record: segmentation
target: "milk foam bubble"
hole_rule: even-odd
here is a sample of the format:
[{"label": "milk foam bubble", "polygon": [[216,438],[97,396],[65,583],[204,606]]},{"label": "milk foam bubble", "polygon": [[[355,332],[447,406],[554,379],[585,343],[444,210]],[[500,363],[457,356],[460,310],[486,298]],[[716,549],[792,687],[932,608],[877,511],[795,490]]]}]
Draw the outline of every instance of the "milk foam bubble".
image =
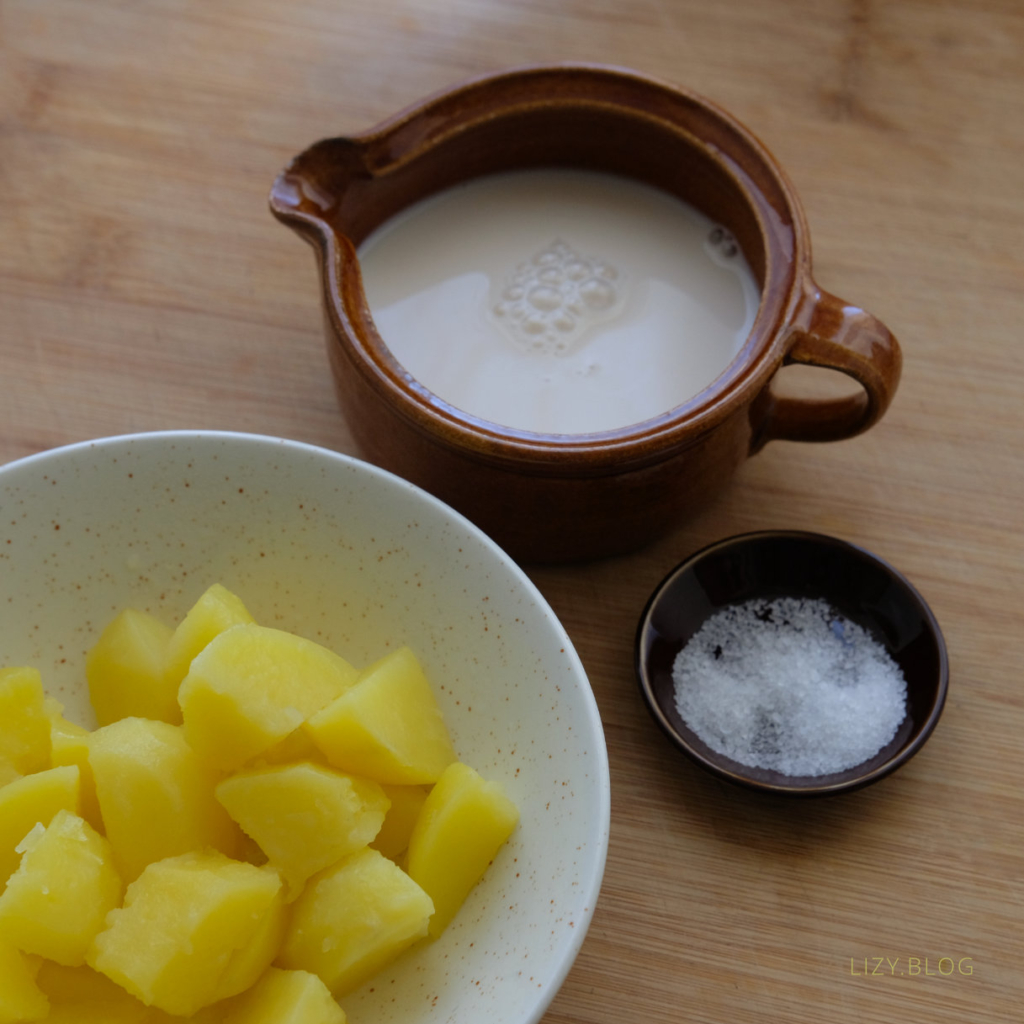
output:
[{"label": "milk foam bubble", "polygon": [[556,239],[529,260],[519,264],[506,281],[491,309],[498,325],[514,343],[530,352],[565,355],[583,337],[601,323],[611,320],[622,312],[628,282],[624,275],[608,262],[581,256],[566,242]]}]

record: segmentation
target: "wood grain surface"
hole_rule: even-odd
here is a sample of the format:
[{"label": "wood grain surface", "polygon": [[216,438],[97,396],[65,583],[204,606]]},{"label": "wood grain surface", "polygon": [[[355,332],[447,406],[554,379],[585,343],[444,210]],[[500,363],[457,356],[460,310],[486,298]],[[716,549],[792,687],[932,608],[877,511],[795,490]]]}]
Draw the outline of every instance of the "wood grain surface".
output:
[{"label": "wood grain surface", "polygon": [[[748,463],[715,507],[630,558],[529,571],[566,625],[589,672],[605,724],[612,769],[612,836],[604,890],[583,950],[544,1024],[622,1022],[996,1024],[1018,1020],[1024,997],[1024,650],[1021,584],[1024,560],[1024,4],[1012,0],[311,0],[0,0],[0,462],[80,439],[156,428],[221,428],[275,434],[353,452],[327,373],[313,255],[266,212],[269,183],[290,157],[320,137],[364,130],[411,101],[466,76],[528,62],[587,59],[632,67],[705,93],[744,121],[784,164],[808,211],[820,284],[881,317],[903,342],[904,380],[887,418],[860,439],[818,446],[776,442]],[[647,594],[673,565],[704,543],[744,530],[779,527],[821,530],[867,546],[902,569],[927,597],[944,629],[951,657],[951,695],[937,731],[919,756],[895,776],[850,797],[808,803],[778,802],[721,785],[682,760],[655,729],[638,697],[632,666],[633,631]]]}]

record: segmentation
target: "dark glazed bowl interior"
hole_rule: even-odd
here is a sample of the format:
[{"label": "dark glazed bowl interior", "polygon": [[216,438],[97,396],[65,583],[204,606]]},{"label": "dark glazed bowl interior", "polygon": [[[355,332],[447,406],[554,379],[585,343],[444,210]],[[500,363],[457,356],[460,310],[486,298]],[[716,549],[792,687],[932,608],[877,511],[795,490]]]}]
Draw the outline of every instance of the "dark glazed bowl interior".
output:
[{"label": "dark glazed bowl interior", "polygon": [[[655,590],[641,616],[636,639],[636,667],[641,693],[655,721],[680,750],[701,766],[725,780],[763,791],[800,796],[828,795],[860,788],[889,774],[912,757],[926,741],[940,717],[948,686],[948,660],[944,641],[936,619],[919,593],[901,573],[868,551],[838,539],[812,533],[775,531],[746,534],[718,542],[691,556],[672,571]],[[759,598],[770,600],[784,595],[826,600],[842,614],[863,627],[883,644],[902,671],[907,683],[907,714],[891,742],[872,758],[850,769],[823,776],[790,776],[774,771],[744,766],[712,750],[687,727],[675,706],[672,666],[677,653],[711,615],[724,606]]]}]

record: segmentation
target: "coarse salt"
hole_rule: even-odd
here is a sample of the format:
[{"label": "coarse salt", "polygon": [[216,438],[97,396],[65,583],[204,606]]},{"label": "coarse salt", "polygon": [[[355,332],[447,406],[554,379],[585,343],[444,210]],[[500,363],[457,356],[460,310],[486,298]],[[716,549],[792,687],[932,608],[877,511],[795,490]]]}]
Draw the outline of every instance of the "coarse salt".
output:
[{"label": "coarse salt", "polygon": [[863,628],[840,615],[824,600],[784,597],[769,601],[757,600],[723,608],[707,620],[678,654],[672,666],[677,710],[690,729],[712,749],[745,766],[773,770],[789,776],[821,776],[851,768],[874,756],[891,741],[906,714],[906,683],[900,669],[883,646]]}]

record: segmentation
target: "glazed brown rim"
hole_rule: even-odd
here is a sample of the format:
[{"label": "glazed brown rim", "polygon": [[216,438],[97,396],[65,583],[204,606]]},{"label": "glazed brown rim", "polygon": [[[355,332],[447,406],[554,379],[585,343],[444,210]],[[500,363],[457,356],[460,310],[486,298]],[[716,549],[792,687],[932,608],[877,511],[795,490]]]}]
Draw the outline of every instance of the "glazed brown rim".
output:
[{"label": "glazed brown rim", "polygon": [[[580,455],[586,455],[586,472],[593,475],[656,463],[693,443],[763,391],[783,361],[791,343],[792,330],[811,307],[816,289],[810,275],[810,241],[804,213],[790,181],[765,145],[726,111],[695,93],[628,69],[602,64],[568,63],[528,66],[477,77],[423,99],[362,134],[318,142],[296,157],[275,181],[269,201],[273,214],[294,228],[318,250],[327,311],[350,364],[386,404],[421,431],[472,457],[542,474],[561,472],[569,462],[580,472]],[[390,352],[373,323],[362,286],[355,244],[330,221],[337,199],[306,176],[306,167],[332,147],[355,169],[362,184],[386,177],[461,135],[495,119],[553,107],[627,115],[647,121],[704,152],[739,193],[756,220],[765,250],[761,304],[749,337],[728,368],[701,392],[673,409],[641,423],[605,432],[576,435],[541,434],[503,427],[456,409],[411,378]],[[695,125],[730,145],[705,145],[692,130]],[[432,193],[411,196],[401,209]]]}]

